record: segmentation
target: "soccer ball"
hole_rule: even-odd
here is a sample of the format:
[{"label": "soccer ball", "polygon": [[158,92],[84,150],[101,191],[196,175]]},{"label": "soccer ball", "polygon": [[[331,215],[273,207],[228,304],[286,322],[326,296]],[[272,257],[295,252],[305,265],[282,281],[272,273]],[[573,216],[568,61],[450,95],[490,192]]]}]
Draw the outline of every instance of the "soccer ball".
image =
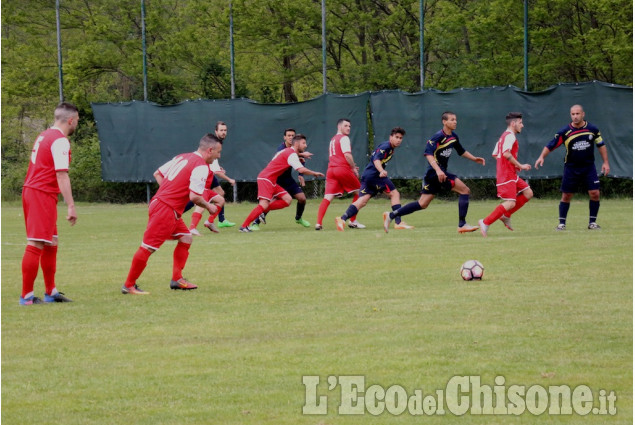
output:
[{"label": "soccer ball", "polygon": [[483,276],[484,270],[484,266],[477,260],[468,260],[461,266],[460,273],[462,278],[466,281],[477,280],[481,280]]}]

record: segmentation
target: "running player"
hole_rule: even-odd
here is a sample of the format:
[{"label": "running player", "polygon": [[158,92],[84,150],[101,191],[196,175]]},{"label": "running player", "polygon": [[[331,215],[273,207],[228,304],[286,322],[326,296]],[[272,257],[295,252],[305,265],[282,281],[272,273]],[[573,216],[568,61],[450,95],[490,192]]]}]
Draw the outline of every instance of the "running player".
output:
[{"label": "running player", "polygon": [[[40,134],[34,144],[23,188],[22,197],[23,209],[26,229],[27,243],[22,261],[22,291],[19,301],[19,305],[27,305],[57,302],[69,302],[72,301],[57,290],[55,280],[58,247],[57,212],[58,194],[61,193],[67,206],[66,220],[73,226],[77,219],[69,176],[70,155],[70,144],[68,137],[74,133],[79,121],[78,109],[70,103],[63,102],[56,106],[54,113],[55,124]],[[34,284],[41,264],[45,288],[44,300],[34,296]]]},{"label": "running player", "polygon": [[134,256],[126,281],[121,289],[122,294],[148,295],[149,293],[141,289],[136,283],[146,266],[150,255],[160,248],[165,241],[171,239],[178,240],[173,256],[173,270],[170,285],[170,289],[187,290],[196,289],[197,285],[193,284],[183,277],[182,272],[188,258],[192,237],[181,216],[189,200],[213,214],[217,211],[216,206],[205,201],[203,196],[210,174],[209,164],[220,157],[223,143],[213,134],[206,134],[200,141],[197,151],[178,155],[160,167],[160,175],[164,176],[156,193],[149,204],[149,218],[142,242]]},{"label": "running player", "polygon": [[607,149],[598,128],[585,120],[585,113],[581,105],[573,105],[570,109],[571,123],[558,131],[553,139],[543,149],[535,164],[535,169],[543,165],[545,157],[559,146],[564,145],[566,149],[564,164],[564,172],[561,187],[562,196],[559,206],[559,223],[555,230],[561,231],[566,229],[566,220],[571,200],[576,189],[581,186],[587,190],[589,195],[589,220],[588,229],[592,230],[601,229],[596,221],[600,205],[600,181],[595,167],[594,144],[603,159],[601,173],[607,176],[610,171]]},{"label": "running player", "polygon": [[458,135],[454,132],[457,126],[457,117],[453,112],[447,111],[441,115],[443,128],[433,135],[431,139],[427,142],[424,154],[429,164],[428,169],[422,183],[421,195],[418,201],[411,202],[395,211],[383,213],[384,229],[388,233],[390,222],[394,219],[427,208],[436,195],[443,190],[447,191],[451,190],[459,194],[458,211],[459,209],[458,233],[466,233],[476,231],[479,227],[466,224],[466,218],[469,206],[470,189],[454,174],[448,172],[447,168],[452,149],[456,150],[457,154],[484,166],[485,162],[484,158],[474,156],[463,148],[460,143]]},{"label": "running player", "polygon": [[506,115],[507,128],[497,142],[492,155],[497,161],[497,196],[504,201],[495,208],[493,212],[484,219],[478,220],[482,235],[486,237],[489,226],[499,219],[509,230],[513,230],[511,223],[511,216],[530,200],[533,196],[533,192],[527,183],[517,175],[517,170],[531,170],[531,164],[522,164],[517,161],[519,145],[516,136],[521,132],[523,127],[522,114],[518,112],[511,112]]},{"label": "running player", "polygon": [[296,134],[292,140],[292,146],[277,152],[276,154],[266,167],[260,172],[257,178],[259,203],[252,211],[238,230],[242,232],[253,232],[248,226],[261,214],[270,211],[285,208],[289,206],[291,201],[291,195],[277,183],[278,177],[291,167],[295,169],[298,173],[306,174],[318,177],[324,177],[323,173],[312,171],[303,166],[298,155],[305,151],[307,147],[306,137],[301,134]]},{"label": "running player", "polygon": [[[310,227],[310,223],[302,218],[306,205],[306,196],[301,188],[305,186],[304,177],[300,173],[298,176],[299,184],[294,180],[292,173],[292,169],[290,166],[283,174],[278,177],[277,184],[287,191],[291,196],[297,200],[295,222],[305,227]],[[283,133],[283,141],[276,151],[279,151],[291,147],[293,139],[296,133],[293,128],[286,128]],[[260,217],[256,219],[250,227],[253,230],[259,230],[259,225],[261,222],[266,224],[265,218],[267,213],[263,213]],[[313,154],[307,151],[298,154],[301,163],[305,164],[305,158],[310,158]]]},{"label": "running player", "polygon": [[[350,217],[357,215],[358,211],[366,205],[370,198],[381,193],[388,193],[393,211],[397,210],[401,207],[400,202],[400,195],[394,184],[389,178],[385,166],[392,158],[395,149],[400,146],[406,133],[404,129],[400,127],[396,127],[391,130],[389,140],[382,143],[376,148],[371,156],[369,163],[362,173],[360,193],[359,199],[351,204],[343,215],[335,218],[336,226],[338,231],[344,231],[346,220]],[[413,229],[398,217],[395,224],[395,229]]]},{"label": "running player", "polygon": [[[329,146],[329,164],[327,170],[326,178],[325,195],[319,207],[315,228],[317,230],[322,230],[322,224],[323,218],[332,200],[336,197],[342,196],[345,192],[350,193],[354,193],[353,202],[356,202],[359,198],[360,181],[359,180],[359,171],[354,161],[349,135],[351,131],[351,123],[348,119],[342,118],[337,121],[337,133],[331,140]],[[356,220],[356,216],[350,217],[349,227],[361,229],[367,227]]]}]

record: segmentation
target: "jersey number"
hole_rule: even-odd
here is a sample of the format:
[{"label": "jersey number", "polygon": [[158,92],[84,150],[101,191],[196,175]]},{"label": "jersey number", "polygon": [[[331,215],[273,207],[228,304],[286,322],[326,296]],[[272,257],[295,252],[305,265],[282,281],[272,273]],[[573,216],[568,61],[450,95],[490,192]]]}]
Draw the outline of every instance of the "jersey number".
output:
[{"label": "jersey number", "polygon": [[172,165],[168,171],[166,178],[170,181],[174,180],[174,179],[183,168],[188,164],[188,160],[186,159],[180,159]]},{"label": "jersey number", "polygon": [[37,155],[41,141],[45,138],[43,136],[39,136],[34,144],[34,145],[31,156],[31,161],[34,165],[35,164]]}]

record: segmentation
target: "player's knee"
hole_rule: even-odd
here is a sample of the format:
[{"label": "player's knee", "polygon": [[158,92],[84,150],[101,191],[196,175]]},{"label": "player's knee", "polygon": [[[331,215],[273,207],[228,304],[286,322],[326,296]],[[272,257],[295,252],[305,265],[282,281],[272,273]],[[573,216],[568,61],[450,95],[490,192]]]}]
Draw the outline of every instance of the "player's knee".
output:
[{"label": "player's knee", "polygon": [[222,208],[225,204],[225,200],[223,197],[219,196],[213,199],[215,204],[216,204],[218,208]]},{"label": "player's knee", "polygon": [[600,199],[600,191],[598,190],[591,190],[593,191],[589,191],[589,197],[591,201],[599,201]]},{"label": "player's knee", "polygon": [[185,244],[191,245],[193,241],[193,237],[190,235],[185,235],[181,237],[180,237],[178,241]]},{"label": "player's knee", "polygon": [[573,197],[573,193],[562,193],[561,201],[567,203],[569,203]]},{"label": "player's knee", "polygon": [[296,194],[295,197],[298,203],[305,204],[306,202],[306,197],[304,193],[303,192],[299,192],[301,193]]},{"label": "player's knee", "polygon": [[527,199],[528,200],[532,199],[534,195],[533,191],[530,189],[526,189],[523,193],[523,194]]}]

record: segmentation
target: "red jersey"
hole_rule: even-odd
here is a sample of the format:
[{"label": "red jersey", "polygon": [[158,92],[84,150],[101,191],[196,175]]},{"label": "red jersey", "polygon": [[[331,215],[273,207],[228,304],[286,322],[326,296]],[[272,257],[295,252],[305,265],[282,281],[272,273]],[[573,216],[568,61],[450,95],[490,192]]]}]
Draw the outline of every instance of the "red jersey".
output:
[{"label": "red jersey", "polygon": [[291,167],[297,170],[303,166],[296,151],[293,147],[289,147],[277,152],[267,166],[261,171],[257,177],[259,179],[264,179],[269,180],[272,184],[276,184],[278,177]]},{"label": "red jersey", "polygon": [[331,140],[329,146],[329,167],[342,167],[351,168],[350,165],[346,159],[345,153],[351,153],[351,147],[350,138],[338,132]]},{"label": "red jersey", "polygon": [[496,145],[492,154],[497,160],[497,184],[502,184],[510,181],[514,181],[518,180],[516,167],[502,155],[506,152],[509,151],[516,160],[518,156],[518,142],[513,132],[506,130],[501,136],[496,144]]},{"label": "red jersey", "polygon": [[198,152],[192,152],[178,155],[168,162],[161,166],[158,170],[164,178],[158,190],[153,199],[158,199],[170,206],[180,216],[183,212],[189,200],[190,191],[198,195],[203,195],[208,179],[212,174],[209,166]]},{"label": "red jersey", "polygon": [[36,140],[33,147],[29,165],[24,184],[24,187],[32,188],[49,193],[59,194],[60,191],[57,180],[56,171],[68,171],[71,159],[70,144],[68,139],[61,130],[55,127],[51,127],[40,134]]}]

